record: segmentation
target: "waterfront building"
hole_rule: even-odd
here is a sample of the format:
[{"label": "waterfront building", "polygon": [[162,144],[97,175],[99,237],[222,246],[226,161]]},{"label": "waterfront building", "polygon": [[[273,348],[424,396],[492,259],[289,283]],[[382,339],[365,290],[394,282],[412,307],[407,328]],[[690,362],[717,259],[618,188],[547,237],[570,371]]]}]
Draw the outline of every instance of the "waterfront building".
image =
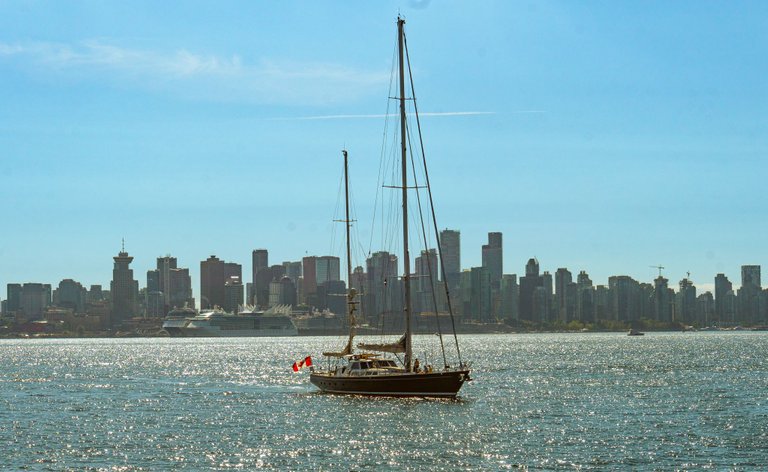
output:
[{"label": "waterfront building", "polygon": [[488,269],[489,278],[492,291],[498,291],[503,271],[503,260],[502,233],[498,232],[488,232],[488,244],[482,246],[482,266]]},{"label": "waterfront building", "polygon": [[53,292],[53,304],[58,307],[71,309],[75,313],[84,313],[87,299],[87,290],[82,284],[71,279],[65,279],[60,281],[58,287]]},{"label": "waterfront building", "polygon": [[302,259],[302,273],[303,281],[302,288],[303,296],[300,300],[301,303],[311,306],[315,305],[316,301],[315,298],[317,291],[317,272],[316,268],[317,264],[315,256],[307,256]]},{"label": "waterfront building", "polygon": [[487,322],[496,321],[492,318],[491,309],[492,293],[491,289],[490,270],[486,267],[474,267],[470,269],[470,283],[471,287],[470,300],[470,315],[473,320],[481,322]]},{"label": "waterfront building", "polygon": [[521,320],[530,321],[536,321],[534,315],[534,291],[539,287],[543,287],[544,283],[544,279],[539,273],[539,263],[535,258],[531,258],[526,265],[525,272],[526,275],[520,278],[519,299],[519,316]]},{"label": "waterfront building", "polygon": [[714,298],[711,292],[706,292],[698,296],[696,300],[696,322],[700,324],[703,327],[710,326],[715,310]]},{"label": "waterfront building", "polygon": [[611,301],[612,319],[625,322],[637,322],[640,318],[640,306],[639,301],[641,292],[638,282],[631,277],[622,275],[609,277],[609,289],[611,293]]},{"label": "waterfront building", "polygon": [[696,289],[692,282],[688,278],[684,278],[679,283],[679,290],[675,297],[675,320],[687,324],[691,324],[695,322],[696,316]]},{"label": "waterfront building", "polygon": [[283,265],[285,276],[289,277],[293,281],[294,285],[298,283],[299,278],[301,278],[302,274],[302,262],[300,261],[290,262],[292,261],[284,261],[282,265]]},{"label": "waterfront building", "polygon": [[715,308],[715,319],[718,321],[723,321],[727,319],[725,307],[726,305],[726,295],[733,290],[732,284],[729,280],[723,273],[718,273],[715,278],[715,292],[714,296]]},{"label": "waterfront building", "polygon": [[232,277],[236,277],[242,281],[242,269],[240,264],[224,262],[213,255],[206,260],[201,262],[200,270],[201,284],[201,295],[200,306],[201,310],[211,309],[217,306],[224,307],[225,303],[225,287],[226,283]]},{"label": "waterfront building", "polygon": [[413,309],[414,313],[425,312],[434,312],[439,308],[434,306],[436,301],[435,292],[437,289],[437,251],[433,249],[428,250],[422,250],[420,256],[415,259],[415,273],[412,279],[414,283],[413,297],[414,305]]},{"label": "waterfront building", "polygon": [[761,300],[762,296],[761,279],[761,267],[758,265],[743,265],[741,268],[741,287],[738,292],[739,316],[738,322],[745,324],[752,324],[764,322],[762,314]]},{"label": "waterfront building", "polygon": [[672,313],[673,295],[672,290],[668,288],[668,280],[661,275],[654,280],[653,305],[654,320],[662,322],[670,322],[673,320]]},{"label": "waterfront building", "polygon": [[566,268],[558,268],[555,274],[555,291],[557,319],[562,322],[568,322],[573,315],[573,313],[569,313],[569,306],[567,294],[567,288],[572,282],[572,273]]},{"label": "waterfront building", "polygon": [[501,306],[499,316],[500,314],[501,319],[511,322],[516,322],[519,318],[518,306],[519,302],[519,288],[516,274],[503,274],[501,282]]},{"label": "waterfront building", "polygon": [[385,251],[377,251],[366,259],[367,285],[364,298],[366,306],[370,309],[368,316],[376,317],[402,308],[402,299],[401,282],[398,276],[398,257]]},{"label": "waterfront building", "polygon": [[277,280],[270,283],[270,306],[283,305],[288,305],[295,306],[297,303],[297,292],[295,284],[291,278],[287,276],[283,276],[280,280]]},{"label": "waterfront building", "polygon": [[119,326],[124,322],[138,314],[138,294],[139,292],[138,283],[133,276],[133,270],[129,267],[134,258],[128,254],[123,248],[117,256],[113,257],[114,263],[112,280],[110,286],[110,291],[112,298],[111,323],[113,327]]},{"label": "waterfront building", "polygon": [[252,289],[253,293],[248,293],[248,298],[249,304],[253,304],[261,308],[266,308],[269,304],[269,285],[272,280],[272,276],[269,270],[268,255],[267,249],[257,249],[252,251]]},{"label": "waterfront building", "polygon": [[587,273],[582,270],[577,277],[576,318],[580,321],[588,323],[594,322],[596,318],[595,291],[593,284]]},{"label": "waterfront building", "polygon": [[225,281],[224,288],[224,301],[221,306],[224,311],[231,313],[238,313],[240,309],[244,304],[244,294],[242,281],[240,276],[231,276]]},{"label": "waterfront building", "polygon": [[7,296],[5,309],[4,313],[15,313],[21,309],[21,298],[23,291],[22,284],[16,283],[8,283],[7,286]]},{"label": "waterfront building", "polygon": [[337,281],[341,280],[340,273],[340,258],[336,256],[321,256],[316,259],[316,282],[318,286],[328,281]]},{"label": "waterfront building", "polygon": [[449,289],[452,290],[458,287],[460,279],[461,269],[460,232],[456,230],[444,229],[440,234],[440,244],[442,252],[443,273],[440,280],[444,277]]}]

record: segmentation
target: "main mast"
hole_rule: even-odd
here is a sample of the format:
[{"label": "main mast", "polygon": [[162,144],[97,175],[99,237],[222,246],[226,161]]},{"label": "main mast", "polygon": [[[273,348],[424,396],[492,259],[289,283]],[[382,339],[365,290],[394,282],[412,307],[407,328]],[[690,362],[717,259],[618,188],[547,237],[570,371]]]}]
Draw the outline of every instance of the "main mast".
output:
[{"label": "main mast", "polygon": [[403,225],[404,273],[405,309],[405,357],[404,361],[406,370],[411,372],[412,353],[411,312],[410,261],[408,241],[408,206],[407,202],[408,194],[407,164],[406,121],[404,62],[404,19],[398,17],[398,45],[399,57],[400,117],[401,145],[402,185]]},{"label": "main mast", "polygon": [[352,269],[351,254],[350,231],[351,221],[350,219],[349,206],[348,157],[347,151],[343,149],[344,167],[345,195],[345,215],[346,237],[347,278],[347,290],[346,305],[348,317],[349,329],[349,338],[347,348],[348,354],[351,354],[353,349],[353,340],[355,333],[356,320],[354,315],[355,309],[355,304],[354,299],[356,294],[352,286]]}]

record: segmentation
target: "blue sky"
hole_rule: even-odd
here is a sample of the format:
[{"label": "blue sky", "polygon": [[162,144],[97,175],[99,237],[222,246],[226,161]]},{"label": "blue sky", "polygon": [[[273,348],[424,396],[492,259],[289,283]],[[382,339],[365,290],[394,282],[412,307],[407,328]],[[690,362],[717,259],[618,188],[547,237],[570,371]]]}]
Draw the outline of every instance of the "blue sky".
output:
[{"label": "blue sky", "polygon": [[64,278],[108,286],[114,257],[124,237],[141,286],[156,257],[170,253],[191,270],[197,292],[199,262],[211,254],[240,263],[249,274],[251,249],[269,248],[271,263],[336,252],[341,228],[334,228],[342,146],[350,150],[359,232],[368,249],[384,120],[375,116],[386,112],[397,12],[404,16],[440,225],[462,231],[462,266],[480,265],[480,248],[490,230],[504,232],[504,271],[520,274],[528,257],[537,256],[544,270],[586,270],[596,283],[606,283],[609,275],[624,274],[649,282],[657,272],[648,266],[662,264],[673,284],[690,272],[698,286],[707,287],[719,271],[738,284],[740,264],[768,264],[764,250],[768,135],[768,5],[764,2],[435,2],[69,2],[1,1],[0,6],[0,193],[3,221],[0,237],[0,283],[37,281],[55,284]]}]

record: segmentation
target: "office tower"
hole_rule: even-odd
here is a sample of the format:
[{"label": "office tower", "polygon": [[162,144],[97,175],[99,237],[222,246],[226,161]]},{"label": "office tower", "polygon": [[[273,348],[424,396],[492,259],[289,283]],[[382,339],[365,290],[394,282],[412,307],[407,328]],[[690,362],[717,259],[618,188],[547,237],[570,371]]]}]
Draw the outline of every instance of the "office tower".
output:
[{"label": "office tower", "polygon": [[526,265],[525,273],[526,275],[520,278],[519,316],[521,320],[530,321],[534,321],[534,293],[537,287],[543,287],[544,281],[541,275],[539,275],[539,263],[535,258],[531,258]]},{"label": "office tower", "polygon": [[490,272],[487,267],[474,267],[470,269],[471,286],[470,299],[470,314],[471,319],[481,322],[489,322],[494,321],[491,316],[491,289]]},{"label": "office tower", "polygon": [[668,286],[668,279],[660,276],[654,280],[653,305],[654,317],[656,321],[665,322],[672,322],[672,295]]},{"label": "office tower", "polygon": [[727,319],[725,310],[726,304],[726,295],[733,290],[732,284],[724,274],[720,273],[715,276],[715,292],[714,296],[715,310],[715,319],[718,321],[724,321]]},{"label": "office tower", "polygon": [[555,274],[555,293],[556,303],[557,319],[562,322],[566,322],[569,321],[569,317],[574,315],[572,313],[568,313],[567,294],[567,286],[572,283],[572,273],[565,268],[559,268]]},{"label": "office tower", "polygon": [[450,290],[457,288],[460,280],[461,267],[460,246],[460,232],[456,230],[446,229],[440,232],[440,242],[442,253],[442,260],[444,272],[440,277],[441,281],[444,276],[447,283]]},{"label": "office tower", "polygon": [[402,310],[402,295],[400,291],[401,282],[398,277],[398,257],[385,251],[380,251],[372,254],[366,261],[367,283],[365,297],[366,303],[370,310],[367,315],[375,317],[387,312]]},{"label": "office tower", "polygon": [[590,323],[595,321],[596,317],[595,290],[592,282],[588,275],[585,271],[580,271],[577,277],[577,300],[576,317],[579,321]]},{"label": "office tower", "polygon": [[314,304],[314,298],[317,292],[316,262],[317,258],[314,256],[307,256],[302,259],[302,271],[303,283],[302,290],[304,295],[304,299],[300,301],[310,306]]},{"label": "office tower", "polygon": [[87,295],[87,290],[80,283],[70,279],[63,279],[59,284],[57,289],[53,293],[54,306],[72,309],[74,313],[82,313],[85,311],[85,307]]},{"label": "office tower", "polygon": [[302,262],[300,261],[293,262],[289,261],[285,261],[282,265],[283,265],[285,276],[289,277],[293,282],[295,284],[297,284],[299,279],[302,275]]},{"label": "office tower", "polygon": [[284,276],[279,280],[275,280],[270,283],[270,306],[285,305],[295,306],[297,302],[297,291],[293,280],[289,276]]},{"label": "office tower", "polygon": [[435,292],[437,288],[437,251],[433,249],[421,251],[421,255],[415,259],[415,277],[413,278],[414,284],[414,312],[437,312]]},{"label": "office tower", "polygon": [[519,318],[518,308],[519,304],[519,288],[516,274],[503,274],[501,282],[501,305],[499,315],[503,320],[510,321],[517,321]]},{"label": "office tower", "polygon": [[90,286],[88,291],[87,302],[90,303],[104,300],[104,295],[101,284],[94,284]]},{"label": "office tower", "polygon": [[698,296],[696,300],[696,321],[702,326],[710,326],[715,310],[714,298],[711,292],[706,292]]},{"label": "office tower", "polygon": [[161,272],[157,269],[147,271],[147,276],[146,289],[144,292],[147,316],[156,318],[164,316],[165,299],[164,294],[160,288]]},{"label": "office tower", "polygon": [[15,313],[17,321],[28,320],[36,320],[42,318],[44,310],[51,305],[51,285],[38,283],[26,283],[22,285],[18,284],[8,284],[8,302],[6,306],[9,313]]},{"label": "office tower", "polygon": [[20,310],[21,304],[21,298],[23,290],[22,285],[17,283],[8,283],[7,288],[6,313],[14,313]]},{"label": "office tower", "polygon": [[112,280],[110,286],[112,301],[111,323],[113,327],[119,326],[125,321],[132,317],[137,315],[138,303],[138,281],[134,280],[133,275],[133,271],[129,266],[133,259],[123,248],[117,256],[113,257],[114,263]]},{"label": "office tower", "polygon": [[738,296],[739,314],[738,321],[745,324],[754,324],[762,321],[761,304],[762,293],[761,284],[761,267],[758,265],[743,265],[741,268],[741,287],[738,292]]},{"label": "office tower", "polygon": [[482,266],[488,268],[488,271],[492,290],[498,290],[503,270],[503,260],[502,237],[502,233],[498,232],[488,232],[488,244],[482,246]]},{"label": "office tower", "polygon": [[175,268],[170,270],[169,275],[169,279],[170,285],[168,289],[168,296],[169,302],[165,312],[166,316],[169,310],[176,308],[189,307],[194,308],[195,302],[192,292],[191,278],[188,268]]},{"label": "office tower", "polygon": [[[609,279],[609,289],[611,293],[611,303],[612,319],[625,322],[635,322],[640,320],[640,299],[641,293],[639,283],[635,280],[628,276],[611,276]],[[671,312],[671,304],[669,308]]]},{"label": "office tower", "polygon": [[224,262],[213,255],[206,260],[201,262],[200,274],[201,278],[201,298],[200,302],[201,310],[210,309],[216,307],[224,307],[225,303],[225,286],[227,281],[232,277],[236,277],[242,281],[242,269],[240,264]]},{"label": "office tower", "polygon": [[244,298],[243,285],[240,276],[235,275],[228,277],[224,284],[224,302],[222,305],[223,310],[230,313],[238,313],[244,302]]},{"label": "office tower", "polygon": [[695,321],[696,313],[696,289],[692,282],[688,278],[684,278],[679,283],[679,290],[675,297],[675,321],[690,324]]},{"label": "office tower", "polygon": [[340,258],[335,256],[322,256],[316,258],[316,283],[318,286],[323,284],[328,281],[337,281],[341,280],[340,273]]},{"label": "office tower", "polygon": [[266,249],[257,249],[252,251],[252,275],[253,293],[249,295],[249,304],[253,304],[260,308],[266,308],[269,304],[269,285],[272,280],[272,276],[269,271],[268,252]]}]

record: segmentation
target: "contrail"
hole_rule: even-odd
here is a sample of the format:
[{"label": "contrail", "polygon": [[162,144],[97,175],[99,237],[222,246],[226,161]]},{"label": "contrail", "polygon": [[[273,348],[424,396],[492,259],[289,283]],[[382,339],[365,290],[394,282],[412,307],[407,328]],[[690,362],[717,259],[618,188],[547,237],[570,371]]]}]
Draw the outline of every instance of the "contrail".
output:
[{"label": "contrail", "polygon": [[[276,120],[324,120],[347,119],[373,119],[399,116],[395,113],[390,114],[350,114],[328,115],[307,116],[299,117],[295,117],[273,118]],[[462,116],[485,115],[489,115],[496,114],[496,112],[486,111],[462,111],[458,112],[428,112],[420,113],[421,116]],[[535,111],[522,112],[525,113],[541,113],[536,111]]]}]

